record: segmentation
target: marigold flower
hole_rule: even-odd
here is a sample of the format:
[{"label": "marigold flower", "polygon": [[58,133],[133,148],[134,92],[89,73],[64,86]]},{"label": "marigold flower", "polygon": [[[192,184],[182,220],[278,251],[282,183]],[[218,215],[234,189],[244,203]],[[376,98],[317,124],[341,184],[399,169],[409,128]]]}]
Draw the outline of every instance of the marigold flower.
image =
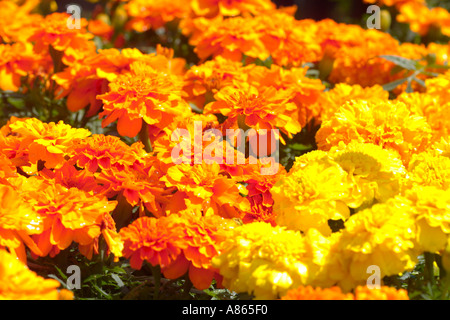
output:
[{"label": "marigold flower", "polygon": [[337,146],[341,140],[346,144],[352,141],[356,141],[375,144],[398,153],[406,166],[412,154],[424,151],[431,144],[431,129],[425,118],[419,116],[411,112],[407,106],[403,103],[398,101],[366,101],[360,100],[347,102],[337,111],[333,117],[323,123],[316,135],[316,141],[319,149],[324,150],[328,150],[333,146]]},{"label": "marigold flower", "polygon": [[159,0],[152,1],[142,0],[128,0],[124,7],[128,15],[131,19],[127,24],[127,28],[130,28],[138,32],[144,32],[151,29],[155,30],[162,27],[167,23],[172,21],[186,17],[190,11],[190,5],[189,1],[177,0],[167,0],[163,1]]},{"label": "marigold flower", "polygon": [[0,44],[0,89],[7,91],[9,90],[16,91],[21,87],[21,78],[28,75],[32,76],[36,69],[40,58],[33,53],[32,45],[28,43],[20,43],[8,44]]},{"label": "marigold flower", "polygon": [[343,293],[339,287],[335,286],[328,288],[322,288],[318,287],[314,288],[310,286],[301,286],[297,288],[289,290],[280,300],[409,300],[407,291],[403,289],[397,289],[393,287],[381,286],[379,289],[375,288],[369,288],[366,286],[357,286],[354,291],[354,293]]},{"label": "marigold flower", "polygon": [[305,232],[311,228],[316,228],[325,235],[329,235],[331,230],[328,224],[329,219],[335,220],[346,219],[350,216],[350,211],[346,203],[350,195],[352,185],[348,181],[347,172],[326,153],[321,151],[313,151],[302,156],[298,157],[289,172],[272,187],[271,191],[274,202],[273,209],[277,216],[276,221],[278,225]]},{"label": "marigold flower", "polygon": [[212,102],[205,106],[204,113],[220,113],[228,118],[226,127],[231,128],[235,127],[240,118],[244,118],[243,122],[248,126],[256,130],[263,129],[269,130],[278,128],[290,137],[294,134],[300,132],[301,127],[298,121],[291,115],[297,111],[297,106],[288,100],[293,98],[292,92],[288,90],[278,90],[273,87],[256,87],[242,82],[238,87],[228,86],[222,89],[214,96],[216,101]]},{"label": "marigold flower", "polygon": [[436,151],[431,150],[413,156],[408,167],[408,181],[404,182],[410,187],[415,185],[428,186],[433,186],[447,191],[450,187],[450,158],[446,156],[438,154]]},{"label": "marigold flower", "polygon": [[409,300],[408,292],[404,289],[397,289],[393,287],[381,286],[379,289],[375,288],[369,288],[366,286],[357,286],[354,291],[354,300]]},{"label": "marigold flower", "polygon": [[36,254],[40,254],[40,251],[30,237],[31,235],[41,233],[43,230],[42,219],[33,208],[30,204],[26,202],[14,188],[6,185],[0,185],[0,248],[8,248],[11,253],[23,262],[26,263],[26,256],[25,245]]},{"label": "marigold flower", "polygon": [[124,249],[123,253],[126,258],[130,258],[131,268],[140,269],[144,260],[148,261],[153,266],[160,266],[165,276],[171,279],[177,279],[189,271],[189,277],[197,289],[205,289],[209,287],[216,271],[211,266],[211,258],[218,254],[218,246],[225,238],[225,231],[230,223],[218,216],[202,217],[187,212],[180,215],[174,214],[159,218],[141,217],[128,226],[121,229],[120,234],[124,242]]},{"label": "marigold flower", "polygon": [[396,153],[383,148],[380,146],[368,143],[359,143],[355,141],[348,144],[340,143],[338,147],[333,147],[329,153],[333,160],[341,166],[348,174],[349,183],[354,187],[350,196],[351,200],[346,203],[353,208],[357,208],[362,205],[369,206],[374,202],[384,202],[398,194],[401,188],[401,184],[406,175],[406,169]]},{"label": "marigold flower", "polygon": [[370,208],[360,211],[348,218],[338,243],[341,254],[345,260],[344,264],[347,274],[339,281],[339,285],[346,291],[359,285],[364,284],[367,279],[367,268],[373,264],[380,268],[380,277],[395,275],[414,268],[419,252],[416,246],[416,224],[411,212],[410,202],[399,197],[391,199],[384,203],[374,205]]},{"label": "marigold flower", "polygon": [[330,288],[322,288],[318,287],[314,288],[311,286],[300,286],[300,287],[293,289],[288,290],[286,294],[280,298],[283,300],[353,300],[353,295],[350,293],[343,293],[340,288],[335,286]]},{"label": "marigold flower", "polygon": [[[249,65],[245,68],[248,75],[248,82],[257,87],[273,87],[279,90],[285,90],[292,93],[290,101],[294,103],[297,107],[298,113],[298,121],[303,128],[314,118],[319,117],[320,110],[316,107],[316,103],[325,88],[320,79],[313,79],[307,76],[308,68],[297,68],[285,69],[272,63],[270,69],[262,66]],[[292,112],[292,116],[297,117],[296,112]]]},{"label": "marigold flower", "polygon": [[439,189],[433,186],[415,186],[410,189],[405,191],[404,197],[411,201],[411,215],[415,218],[417,227],[417,242],[422,251],[433,252],[444,250],[447,242],[448,236],[450,232],[450,191]]},{"label": "marigold flower", "polygon": [[162,66],[167,66],[168,62],[166,57],[162,55],[155,55],[145,54],[135,48],[125,48],[119,51],[115,48],[100,50],[87,56],[82,59],[70,62],[64,70],[53,75],[52,78],[60,86],[61,90],[57,92],[59,98],[67,97],[67,106],[70,111],[75,112],[84,108],[90,104],[87,116],[93,116],[100,110],[101,104],[101,100],[96,96],[105,93],[108,89],[108,83],[113,80],[119,75],[130,70],[130,65],[136,61],[142,61],[156,68],[162,68]]},{"label": "marigold flower", "polygon": [[443,35],[450,35],[450,13],[444,8],[440,7],[428,8],[427,3],[415,2],[410,2],[403,5],[399,8],[400,13],[397,17],[397,21],[409,24],[411,30],[423,36],[429,33],[430,29],[440,29]]},{"label": "marigold flower", "polygon": [[169,123],[177,116],[187,112],[189,108],[187,104],[182,98],[182,81],[176,76],[170,74],[163,70],[157,70],[143,63],[135,62],[130,67],[130,72],[119,75],[114,81],[109,84],[110,91],[96,97],[103,101],[103,112],[98,116],[102,117],[106,116],[102,123],[103,128],[118,119],[117,127],[119,134],[125,136],[134,137],[141,130],[142,124],[142,120],[149,125],[153,125],[162,128]]},{"label": "marigold flower", "polygon": [[94,173],[103,169],[108,169],[112,166],[122,167],[123,166],[132,166],[135,162],[139,161],[141,157],[145,157],[144,147],[142,143],[138,142],[130,146],[120,140],[120,138],[115,136],[99,134],[96,134],[82,140],[76,141],[68,148],[67,152],[70,157],[69,162],[75,164],[81,168],[85,168],[90,172]]},{"label": "marigold flower", "polygon": [[86,138],[92,134],[86,129],[71,128],[73,127],[60,121],[57,123],[45,123],[35,118],[28,119],[14,119],[8,126],[11,134],[19,135],[20,137],[22,146],[27,146],[28,150],[29,161],[35,164],[39,161],[45,161],[46,168],[53,168],[64,163],[64,157],[69,146],[77,141]]},{"label": "marigold flower", "polygon": [[30,13],[36,6],[38,2],[34,0],[28,0],[21,2],[21,5],[12,1],[0,1],[0,37],[3,43],[23,43],[27,41],[29,37],[33,34],[35,29],[39,26],[43,18],[40,14],[34,14]]},{"label": "marigold flower", "polygon": [[262,13],[267,11],[276,9],[276,6],[271,1],[267,0],[233,0],[229,1],[211,0],[192,0],[191,3],[191,7],[194,13],[199,16],[213,17],[217,15],[226,16],[235,16],[249,14],[258,15]]},{"label": "marigold flower", "polygon": [[51,279],[45,279],[39,276],[28,268],[25,264],[19,261],[12,255],[3,250],[0,249],[0,300],[58,300],[63,297],[73,299],[73,294],[67,290],[58,290],[60,284],[57,280]]},{"label": "marigold flower", "polygon": [[[204,18],[199,18],[195,19],[194,23],[201,32],[194,37],[190,37],[190,44],[196,47],[194,50],[203,62],[210,57],[222,56],[227,59],[235,61],[241,61],[243,55],[264,60],[268,58],[270,54],[264,45],[258,32],[260,27],[256,18],[246,17],[234,17],[223,20],[220,16],[212,22]],[[199,28],[203,24],[205,25]]]},{"label": "marigold flower", "polygon": [[[238,292],[246,292],[253,295],[255,299],[275,299],[285,294],[289,289],[308,284],[313,280],[316,273],[320,270],[321,264],[320,257],[326,256],[327,252],[323,250],[319,250],[306,243],[302,234],[280,227],[272,227],[269,223],[255,222],[234,228],[223,244],[220,254],[212,259],[212,265],[219,269],[219,273],[223,276],[223,284],[225,288]],[[319,232],[311,230],[309,234],[314,236],[315,240],[325,243],[326,239],[320,236]]]},{"label": "marigold flower", "polygon": [[101,231],[100,227],[103,221],[103,213],[110,213],[116,206],[116,201],[108,201],[105,197],[92,195],[76,188],[66,188],[49,180],[45,180],[35,177],[17,179],[12,182],[17,189],[19,189],[24,199],[33,206],[42,219],[42,233],[31,236],[41,251],[41,256],[46,256],[49,254],[52,258],[61,251],[65,249],[74,241],[82,245],[86,245],[90,244],[100,235]]},{"label": "marigold flower", "polygon": [[205,102],[208,102],[217,91],[229,85],[232,85],[234,81],[244,82],[246,79],[246,75],[243,71],[243,64],[239,61],[232,61],[219,56],[202,64],[193,66],[188,70],[184,76],[184,81],[185,83],[183,89],[189,96],[186,100],[194,102],[200,109],[204,107]]},{"label": "marigold flower", "polygon": [[196,207],[205,211],[211,207],[214,213],[226,218],[240,218],[241,211],[249,208],[248,201],[240,195],[240,189],[234,180],[226,176],[218,163],[207,164],[203,162],[202,164],[180,164],[169,168],[166,175],[160,179],[169,187],[175,187],[180,191],[186,194],[185,199],[186,207],[191,208]]},{"label": "marigold flower", "polygon": [[77,51],[95,53],[95,46],[94,42],[90,41],[94,36],[86,30],[88,23],[86,19],[82,18],[78,21],[80,28],[68,28],[68,20],[71,16],[67,13],[62,13],[56,12],[48,15],[39,23],[39,27],[35,29],[33,35],[28,40],[35,43],[34,48],[37,53],[48,52],[51,46],[52,49],[66,53],[66,59],[77,56]]},{"label": "marigold flower", "polygon": [[333,117],[340,107],[348,101],[353,100],[379,100],[387,101],[389,97],[389,92],[384,90],[382,86],[378,85],[364,88],[357,84],[351,85],[344,83],[337,83],[334,88],[324,92],[319,96],[315,107],[318,111],[317,120],[320,122],[328,120]]}]

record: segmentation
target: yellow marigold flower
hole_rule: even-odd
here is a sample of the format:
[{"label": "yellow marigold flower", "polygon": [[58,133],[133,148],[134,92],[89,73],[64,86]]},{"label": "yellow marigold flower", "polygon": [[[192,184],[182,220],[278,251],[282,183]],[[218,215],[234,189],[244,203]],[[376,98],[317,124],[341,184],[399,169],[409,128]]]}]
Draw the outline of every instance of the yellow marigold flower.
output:
[{"label": "yellow marigold flower", "polygon": [[12,119],[8,126],[11,135],[19,135],[22,146],[26,146],[28,150],[29,161],[35,165],[38,161],[45,161],[46,168],[53,168],[63,163],[68,147],[74,143],[91,135],[90,131],[86,129],[71,128],[73,127],[60,121],[57,123],[45,123],[35,118],[27,119]]},{"label": "yellow marigold flower", "polygon": [[318,287],[314,288],[311,286],[300,286],[300,287],[293,289],[288,290],[286,294],[280,298],[283,300],[353,300],[354,296],[350,293],[343,293],[340,288],[335,286],[330,288],[322,288]]},{"label": "yellow marigold flower", "polygon": [[[269,223],[259,222],[254,222],[234,228],[221,247],[221,253],[212,259],[212,265],[219,269],[219,273],[223,276],[223,286],[237,292],[246,292],[253,295],[255,299],[276,299],[285,294],[289,289],[308,284],[320,269],[321,265],[320,257],[326,256],[327,252],[323,250],[318,250],[309,244],[305,243],[305,239],[300,232],[291,231],[281,227],[272,227]],[[315,240],[326,241],[317,231],[309,233]]]},{"label": "yellow marigold flower", "polygon": [[3,250],[0,249],[0,300],[57,300],[62,298],[63,296],[67,299],[73,299],[73,294],[67,290],[63,290],[59,291],[60,284],[57,280],[51,279],[45,279],[39,276],[28,268],[25,264],[19,261],[12,255]]},{"label": "yellow marigold flower", "polygon": [[353,186],[349,201],[346,203],[353,208],[357,208],[362,205],[369,206],[375,201],[380,202],[384,202],[395,195],[399,194],[401,183],[406,174],[406,170],[403,165],[397,154],[380,146],[369,143],[359,143],[355,141],[348,144],[340,143],[337,147],[333,147],[329,153],[333,160],[341,166],[348,174],[349,183]]},{"label": "yellow marigold flower", "polygon": [[162,27],[169,22],[186,17],[190,11],[190,2],[182,0],[164,0],[166,1],[158,0],[153,1],[143,0],[128,0],[124,7],[130,19],[131,20],[127,23],[127,27],[139,32],[144,32],[151,29],[155,30]]},{"label": "yellow marigold flower", "polygon": [[450,187],[450,158],[442,155],[437,154],[437,151],[430,151],[424,152],[413,156],[408,168],[408,179],[406,182],[406,186],[414,185],[429,186],[433,186],[447,191]]},{"label": "yellow marigold flower", "polygon": [[410,201],[397,197],[391,199],[384,203],[374,205],[370,208],[360,211],[353,215],[345,222],[345,226],[339,239],[338,244],[342,256],[345,260],[344,265],[348,274],[339,281],[339,285],[346,291],[360,284],[364,284],[368,277],[367,268],[373,265],[380,267],[380,277],[398,274],[413,268],[417,262],[418,251],[415,240],[416,234],[416,227],[415,220],[411,213]]},{"label": "yellow marigold flower", "polygon": [[29,236],[31,235],[41,233],[43,230],[42,219],[29,203],[26,202],[14,188],[6,185],[0,185],[0,248],[8,248],[10,252],[23,262],[26,263],[26,256],[25,245],[29,247],[35,254],[40,254],[40,251]]},{"label": "yellow marigold flower", "polygon": [[320,151],[313,151],[297,158],[291,170],[272,187],[271,191],[274,202],[273,209],[277,216],[276,221],[278,225],[285,226],[290,229],[299,230],[305,232],[311,228],[315,228],[321,231],[325,235],[329,235],[331,230],[328,224],[329,219],[335,220],[346,219],[350,216],[350,211],[346,203],[351,191],[351,186],[348,181],[347,173],[338,163],[334,162],[326,152]]},{"label": "yellow marigold flower", "polygon": [[114,81],[109,84],[110,91],[96,97],[103,101],[103,112],[98,116],[102,117],[106,116],[102,123],[103,128],[118,119],[117,127],[119,134],[125,136],[134,137],[141,129],[143,120],[146,124],[162,128],[171,122],[175,116],[184,114],[190,110],[188,105],[182,98],[182,81],[178,77],[167,72],[166,70],[156,69],[141,62],[135,62],[130,67],[130,72],[119,75]]},{"label": "yellow marigold flower", "polygon": [[432,130],[434,141],[442,137],[446,137],[450,132],[450,122],[446,116],[450,111],[450,104],[445,100],[447,93],[443,92],[445,88],[439,86],[438,82],[429,82],[426,80],[429,86],[427,92],[421,93],[422,92],[404,93],[400,95],[395,99],[398,101],[404,102],[410,109],[414,113],[425,118],[430,126]]},{"label": "yellow marigold flower", "polygon": [[432,186],[416,186],[405,192],[405,198],[411,201],[411,214],[416,219],[417,231],[417,241],[422,251],[433,252],[445,249],[448,237],[450,233],[450,190],[442,190]]},{"label": "yellow marigold flower", "polygon": [[337,146],[342,140],[346,145],[352,141],[356,141],[375,144],[398,153],[405,165],[409,162],[411,155],[416,153],[420,153],[428,148],[431,142],[431,129],[425,118],[412,113],[409,109],[403,102],[395,101],[366,101],[361,100],[347,102],[342,106],[338,110],[333,117],[323,123],[316,135],[316,141],[319,149],[324,150],[329,150],[332,146]]},{"label": "yellow marigold flower", "polygon": [[389,97],[389,92],[384,90],[382,86],[378,85],[363,88],[363,87],[357,84],[353,85],[342,83],[338,83],[330,90],[323,92],[319,97],[316,104],[316,109],[318,109],[318,115],[317,117],[320,122],[328,120],[334,116],[335,112],[337,112],[340,106],[351,100],[380,100],[387,101]]},{"label": "yellow marigold flower", "polygon": [[233,129],[241,118],[247,126],[256,130],[263,129],[269,130],[278,128],[290,137],[294,134],[300,132],[301,127],[298,121],[291,115],[297,111],[297,106],[293,103],[289,101],[294,97],[291,91],[282,89],[278,90],[273,87],[257,87],[244,83],[238,84],[234,84],[238,86],[228,86],[222,89],[214,96],[216,101],[212,102],[205,106],[204,113],[221,114],[228,117],[225,127]]},{"label": "yellow marigold flower", "polygon": [[48,254],[52,257],[68,247],[74,241],[82,245],[90,245],[100,234],[103,221],[103,214],[111,212],[116,206],[116,201],[108,201],[106,197],[100,196],[92,195],[76,188],[66,188],[49,180],[44,180],[37,177],[31,177],[27,179],[22,177],[10,181],[16,188],[27,202],[31,204],[41,217],[43,229],[41,233],[31,236],[41,251],[41,256],[47,256]]},{"label": "yellow marigold flower", "polygon": [[409,300],[408,292],[404,289],[397,289],[393,287],[381,286],[379,289],[375,288],[371,289],[366,286],[359,286],[355,288],[354,296],[354,300]]}]

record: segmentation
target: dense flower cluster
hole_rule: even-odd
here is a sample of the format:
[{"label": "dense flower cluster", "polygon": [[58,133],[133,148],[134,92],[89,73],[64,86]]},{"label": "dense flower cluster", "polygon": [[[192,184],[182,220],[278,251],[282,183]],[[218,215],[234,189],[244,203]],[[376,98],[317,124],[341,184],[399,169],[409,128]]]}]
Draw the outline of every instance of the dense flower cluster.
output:
[{"label": "dense flower cluster", "polygon": [[[407,290],[391,287],[386,279],[412,271],[420,263],[422,255],[435,257],[443,270],[450,271],[450,75],[448,64],[449,43],[433,42],[432,33],[450,36],[450,14],[444,7],[429,7],[421,0],[364,0],[397,11],[396,19],[420,37],[430,36],[426,45],[399,40],[387,32],[329,20],[296,19],[297,7],[278,7],[269,0],[151,0],[110,1],[94,10],[92,19],[80,18],[78,28],[69,28],[70,15],[46,8],[36,0],[14,1],[0,0],[0,225],[0,299],[73,299],[73,293],[60,289],[57,281],[40,277],[31,269],[42,261],[54,261],[65,254],[77,254],[77,259],[125,262],[130,273],[151,271],[153,279],[183,279],[200,291],[215,286],[260,299],[303,300],[409,300]],[[366,286],[370,266],[377,266],[382,286],[376,290]],[[307,150],[293,156],[291,150]]]}]

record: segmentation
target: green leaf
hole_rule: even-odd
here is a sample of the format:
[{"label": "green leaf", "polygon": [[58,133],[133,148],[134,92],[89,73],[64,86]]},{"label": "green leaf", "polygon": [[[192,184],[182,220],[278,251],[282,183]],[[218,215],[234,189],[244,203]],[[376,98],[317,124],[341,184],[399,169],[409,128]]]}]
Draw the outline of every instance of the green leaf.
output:
[{"label": "green leaf", "polygon": [[387,91],[391,91],[401,84],[408,80],[409,77],[408,77],[393,81],[384,85],[383,84],[383,89]]},{"label": "green leaf", "polygon": [[413,60],[408,59],[400,56],[390,55],[381,55],[379,56],[405,69],[410,70],[417,70],[417,62]]},{"label": "green leaf", "polygon": [[113,273],[112,272],[111,276],[117,283],[119,287],[124,287],[125,285],[124,283],[117,274]]}]

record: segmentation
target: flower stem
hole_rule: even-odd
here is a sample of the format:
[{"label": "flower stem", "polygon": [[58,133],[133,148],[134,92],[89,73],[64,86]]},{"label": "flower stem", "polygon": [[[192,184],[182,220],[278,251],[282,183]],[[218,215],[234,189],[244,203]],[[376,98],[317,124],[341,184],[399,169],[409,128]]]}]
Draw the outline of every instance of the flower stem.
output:
[{"label": "flower stem", "polygon": [[148,125],[144,123],[143,124],[139,134],[139,138],[144,145],[145,147],[146,152],[151,153],[153,150],[150,139],[149,138],[148,129]]},{"label": "flower stem", "polygon": [[434,258],[435,258],[433,254],[429,252],[425,252],[424,254],[425,262],[425,267],[424,271],[425,273],[425,277],[432,285],[435,283],[434,274],[434,265],[433,267]]}]

